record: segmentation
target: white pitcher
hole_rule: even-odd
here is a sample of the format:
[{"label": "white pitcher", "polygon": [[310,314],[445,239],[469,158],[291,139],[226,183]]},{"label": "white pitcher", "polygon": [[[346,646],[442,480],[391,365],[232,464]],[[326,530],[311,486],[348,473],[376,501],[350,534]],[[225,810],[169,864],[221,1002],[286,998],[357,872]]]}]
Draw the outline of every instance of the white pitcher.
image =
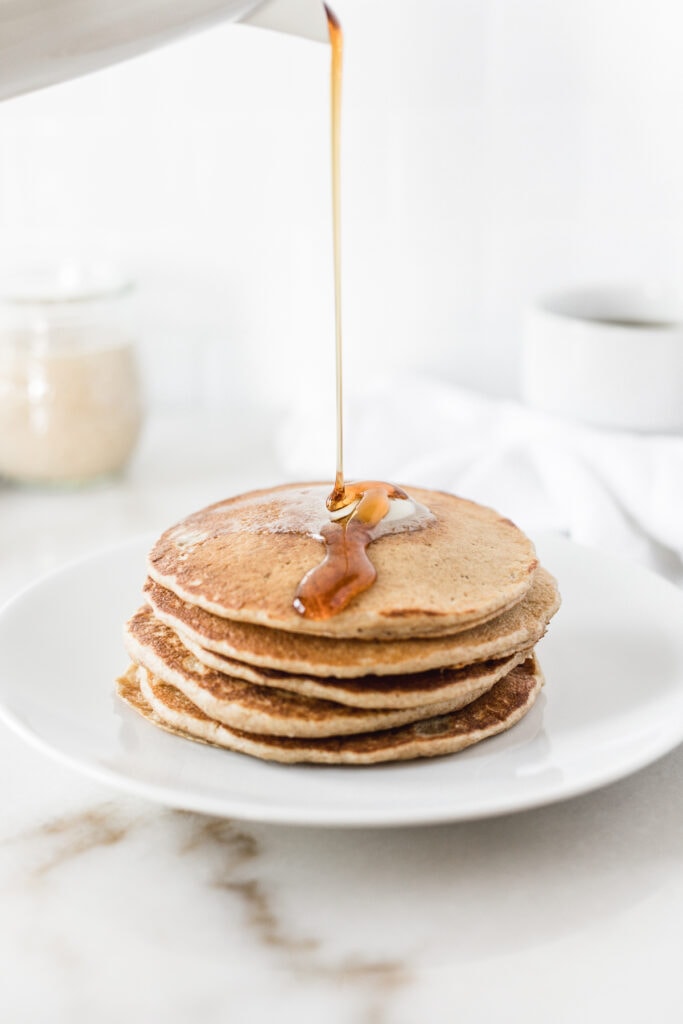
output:
[{"label": "white pitcher", "polygon": [[137,55],[192,32],[223,21],[240,21],[324,42],[329,41],[325,11],[322,0],[140,0],[0,0],[0,100],[75,77]]}]

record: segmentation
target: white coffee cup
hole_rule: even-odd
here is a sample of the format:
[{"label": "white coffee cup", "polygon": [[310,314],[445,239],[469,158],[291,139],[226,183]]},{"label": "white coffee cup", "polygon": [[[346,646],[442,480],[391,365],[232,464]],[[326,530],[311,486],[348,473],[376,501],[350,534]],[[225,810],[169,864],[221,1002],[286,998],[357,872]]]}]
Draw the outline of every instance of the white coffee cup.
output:
[{"label": "white coffee cup", "polygon": [[635,286],[604,286],[554,292],[539,299],[526,315],[522,367],[522,394],[525,401],[537,409],[607,427],[652,432],[675,432],[683,430],[683,310],[680,298],[666,289]]}]

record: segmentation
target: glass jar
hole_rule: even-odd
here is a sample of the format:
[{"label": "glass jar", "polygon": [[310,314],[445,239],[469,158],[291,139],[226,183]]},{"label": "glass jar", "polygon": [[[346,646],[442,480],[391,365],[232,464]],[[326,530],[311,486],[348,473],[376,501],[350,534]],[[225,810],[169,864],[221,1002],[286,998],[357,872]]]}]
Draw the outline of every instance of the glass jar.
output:
[{"label": "glass jar", "polygon": [[135,446],[141,426],[141,397],[131,327],[132,283],[108,269],[65,266],[53,273],[35,273],[0,282],[0,475],[15,481],[44,484],[76,484],[117,473],[125,465]]}]

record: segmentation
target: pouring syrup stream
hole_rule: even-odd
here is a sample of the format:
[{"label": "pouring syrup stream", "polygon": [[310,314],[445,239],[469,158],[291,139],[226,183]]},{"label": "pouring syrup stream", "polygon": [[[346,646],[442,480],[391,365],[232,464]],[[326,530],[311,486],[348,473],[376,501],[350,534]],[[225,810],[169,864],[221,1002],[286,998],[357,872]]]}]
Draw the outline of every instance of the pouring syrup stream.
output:
[{"label": "pouring syrup stream", "polygon": [[336,396],[336,425],[337,429],[336,472],[334,488],[327,501],[327,508],[332,511],[343,507],[345,498],[343,459],[343,385],[342,362],[342,309],[341,286],[341,107],[343,60],[343,34],[339,20],[329,7],[325,5],[331,49],[330,95],[331,103],[332,208],[335,330]]},{"label": "pouring syrup stream", "polygon": [[335,311],[336,394],[337,445],[336,452],[336,471],[334,487],[326,501],[328,512],[335,513],[348,509],[348,514],[322,525],[319,535],[325,544],[325,559],[302,578],[295,595],[294,607],[302,616],[316,620],[325,620],[339,613],[358,595],[369,588],[375,581],[377,573],[367,554],[369,544],[387,532],[385,521],[390,509],[390,500],[404,500],[409,497],[401,488],[378,481],[369,481],[347,485],[344,478],[343,457],[342,320],[341,293],[341,106],[343,51],[343,34],[339,20],[329,7],[325,6],[331,49],[331,74],[330,79],[331,113],[332,202]]}]

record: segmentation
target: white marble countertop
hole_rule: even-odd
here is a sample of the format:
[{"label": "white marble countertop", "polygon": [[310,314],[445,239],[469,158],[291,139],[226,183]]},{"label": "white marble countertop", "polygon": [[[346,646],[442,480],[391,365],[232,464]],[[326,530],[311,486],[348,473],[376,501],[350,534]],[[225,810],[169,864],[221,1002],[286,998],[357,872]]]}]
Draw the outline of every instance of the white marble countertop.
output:
[{"label": "white marble countertop", "polygon": [[[565,804],[489,821],[421,829],[344,831],[249,825],[165,809],[99,786],[35,752],[2,727],[0,734],[0,777],[4,780],[0,836],[0,1018],[3,1024],[108,1024],[112,1022],[188,1022],[376,1024],[511,1022],[672,1022],[680,1019],[680,951],[683,946],[683,748],[630,779]],[[244,487],[270,483],[280,475],[267,438],[221,428],[209,433],[190,420],[152,423],[136,462],[125,480],[79,493],[42,493],[0,488],[0,601],[49,568],[115,540],[161,528],[191,508]]]}]

